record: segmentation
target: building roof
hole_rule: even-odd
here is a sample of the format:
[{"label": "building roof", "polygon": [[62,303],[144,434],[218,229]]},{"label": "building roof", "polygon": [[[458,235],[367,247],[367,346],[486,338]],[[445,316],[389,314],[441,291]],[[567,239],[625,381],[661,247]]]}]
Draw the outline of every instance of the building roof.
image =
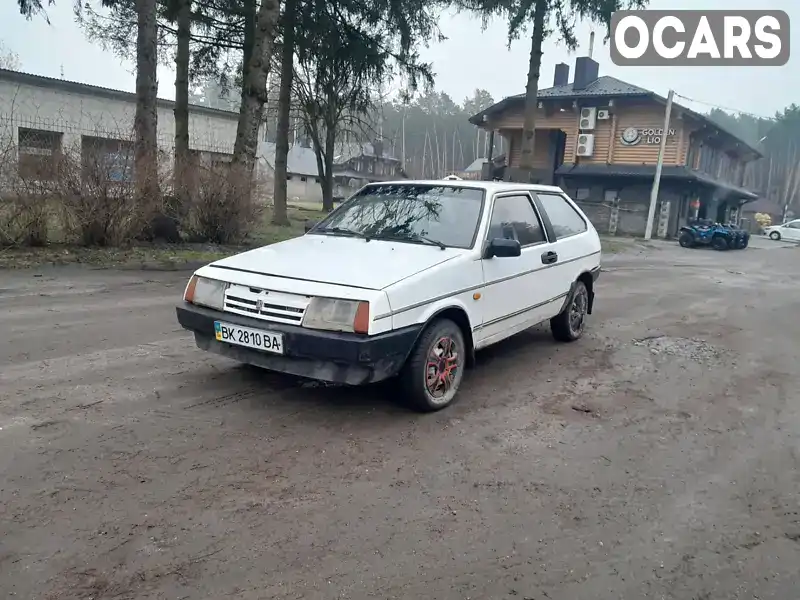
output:
[{"label": "building roof", "polygon": [[482,171],[483,165],[487,163],[487,159],[485,157],[481,157],[476,159],[462,171],[465,172],[478,172]]},{"label": "building roof", "polygon": [[[337,154],[334,158],[334,163],[342,163],[348,160],[362,156],[374,157],[377,156],[374,143],[367,142],[363,143],[342,144]],[[381,157],[387,160],[400,162],[386,146],[384,145]]]},{"label": "building roof", "polygon": [[746,209],[748,212],[765,213],[773,216],[778,215],[783,216],[784,208],[777,203],[764,198],[761,198],[749,204],[748,204]]},{"label": "building roof", "polygon": [[[651,91],[609,76],[601,76],[582,89],[577,90],[573,89],[574,82],[566,85],[538,90],[537,99],[576,99],[647,98],[665,104],[666,99]],[[508,97],[476,114],[469,119],[470,123],[480,126],[489,115],[500,113],[513,106],[524,103],[525,93]],[[673,106],[735,139],[760,159],[763,155],[745,141],[707,116],[673,102]]]},{"label": "building roof", "polygon": [[[134,93],[126,92],[87,84],[4,69],[0,69],[0,82],[8,82],[35,87],[45,88],[68,93],[86,95],[113,100],[135,103],[137,99]],[[238,120],[238,112],[217,109],[199,105],[189,104],[189,110],[194,113],[206,114],[212,116],[234,120]],[[175,101],[158,98],[157,105],[162,108],[174,109]]]},{"label": "building roof", "polygon": [[[287,159],[287,173],[297,175],[319,177],[319,172],[316,160],[316,155],[313,149],[304,147],[298,144],[296,144],[290,147]],[[273,169],[276,153],[276,144],[273,142],[263,142],[259,144],[259,156],[265,160]]]},{"label": "building roof", "polygon": [[[587,177],[600,176],[610,176],[653,179],[657,168],[653,165],[611,164],[588,163],[586,164],[564,164],[556,170],[556,174],[562,176],[583,176]],[[664,165],[662,169],[661,180],[687,180],[720,188],[749,200],[757,199],[758,195],[746,189],[723,181],[701,172],[682,166]]]}]

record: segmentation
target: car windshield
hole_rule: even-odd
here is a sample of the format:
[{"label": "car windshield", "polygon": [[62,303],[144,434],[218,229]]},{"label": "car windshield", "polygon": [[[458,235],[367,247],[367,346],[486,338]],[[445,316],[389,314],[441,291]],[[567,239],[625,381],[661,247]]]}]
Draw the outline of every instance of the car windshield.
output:
[{"label": "car windshield", "polygon": [[444,247],[469,248],[473,246],[483,207],[484,191],[474,188],[451,186],[400,184],[381,184],[367,187],[337,209],[309,232],[316,234],[339,235],[350,235],[372,239],[394,240],[411,243],[428,244]]}]

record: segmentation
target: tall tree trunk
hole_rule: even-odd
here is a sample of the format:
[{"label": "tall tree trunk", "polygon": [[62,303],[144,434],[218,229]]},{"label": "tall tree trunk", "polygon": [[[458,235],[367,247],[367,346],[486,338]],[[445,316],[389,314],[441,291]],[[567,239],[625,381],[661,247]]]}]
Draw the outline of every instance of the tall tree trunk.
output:
[{"label": "tall tree trunk", "polygon": [[547,5],[547,0],[536,0],[534,13],[528,76],[526,91],[525,108],[520,161],[520,168],[529,171],[534,167],[535,132],[538,89],[539,82]]},{"label": "tall tree trunk", "polygon": [[281,53],[280,87],[278,102],[278,117],[276,133],[276,149],[274,165],[273,223],[277,225],[289,225],[287,210],[287,174],[289,146],[289,137],[291,110],[292,87],[294,72],[295,15],[297,0],[286,0],[284,8],[283,28],[284,32]]},{"label": "tall tree trunk", "polygon": [[256,20],[257,15],[256,0],[243,0],[244,25],[242,66],[241,77],[242,82],[244,82],[250,62],[252,58],[256,34]]},{"label": "tall tree trunk", "polygon": [[148,219],[155,215],[159,200],[157,129],[157,39],[156,0],[136,0],[137,20],[137,45],[136,104],[134,126],[135,183],[138,201]]},{"label": "tall tree trunk", "polygon": [[[325,152],[324,157],[325,161],[324,168],[324,176],[322,180],[323,188],[323,211],[329,212],[333,210],[333,184],[334,180],[333,171],[333,161],[335,152],[336,130],[336,121],[335,116],[329,115],[326,126],[325,139]],[[329,100],[328,106],[335,106],[335,100]]]},{"label": "tall tree trunk", "polygon": [[251,200],[253,171],[257,153],[259,129],[263,119],[263,109],[267,99],[267,77],[272,61],[277,24],[280,14],[280,0],[262,0],[257,15],[255,32],[250,60],[246,64],[243,80],[240,112],[230,171],[230,192],[229,201],[235,203]]},{"label": "tall tree trunk", "polygon": [[190,50],[191,20],[191,0],[178,0],[177,13],[177,45],[175,67],[176,67],[174,116],[175,120],[175,169],[174,176],[176,195],[179,205],[176,210],[181,217],[188,206],[190,196],[191,171],[189,132],[189,72]]}]

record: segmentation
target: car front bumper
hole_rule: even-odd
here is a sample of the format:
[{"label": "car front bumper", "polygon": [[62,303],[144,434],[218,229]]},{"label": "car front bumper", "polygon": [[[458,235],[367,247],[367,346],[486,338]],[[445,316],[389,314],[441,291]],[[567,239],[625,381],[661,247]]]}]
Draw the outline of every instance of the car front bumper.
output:
[{"label": "car front bumper", "polygon": [[[314,330],[296,326],[279,324],[196,306],[185,303],[176,307],[178,321],[182,327],[194,333],[197,346],[202,349],[242,362],[274,371],[326,382],[357,385],[380,381],[392,377],[398,373],[414,345],[421,330],[421,325],[370,336],[359,334]],[[214,332],[214,321],[222,321],[245,327],[283,334],[283,354],[274,354],[217,341]]]}]

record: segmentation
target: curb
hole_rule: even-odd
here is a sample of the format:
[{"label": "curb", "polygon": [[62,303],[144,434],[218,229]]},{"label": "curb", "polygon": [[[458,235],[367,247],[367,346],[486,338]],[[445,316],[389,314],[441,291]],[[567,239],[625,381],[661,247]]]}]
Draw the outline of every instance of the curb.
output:
[{"label": "curb", "polygon": [[105,270],[109,269],[143,271],[160,271],[164,272],[177,271],[194,271],[214,261],[206,261],[195,260],[193,261],[153,261],[137,263],[132,263],[114,266],[104,267],[95,267],[96,270]]}]

